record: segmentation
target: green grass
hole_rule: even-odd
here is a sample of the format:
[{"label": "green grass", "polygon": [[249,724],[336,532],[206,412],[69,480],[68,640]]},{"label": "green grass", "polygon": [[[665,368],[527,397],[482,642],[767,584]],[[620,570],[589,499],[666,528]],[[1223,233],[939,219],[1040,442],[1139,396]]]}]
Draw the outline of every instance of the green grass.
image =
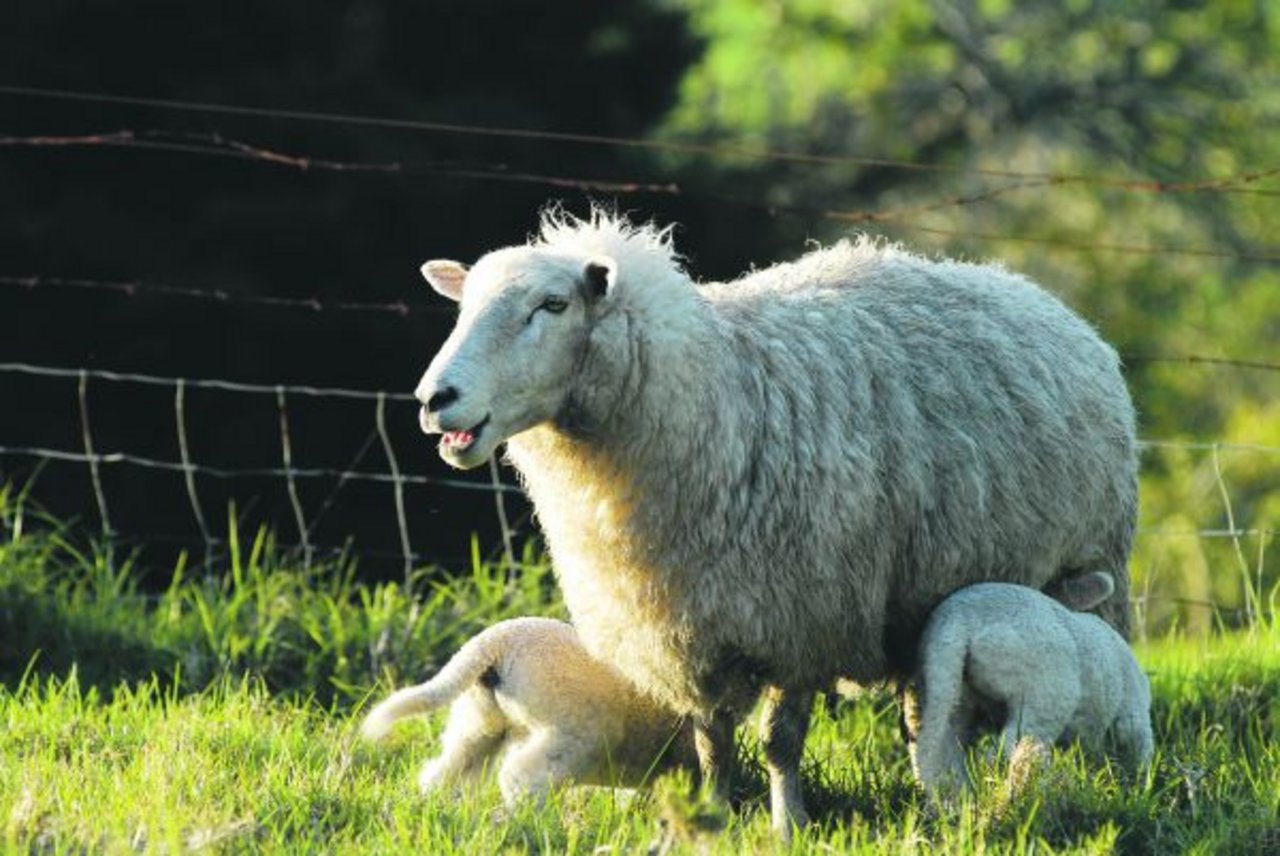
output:
[{"label": "green grass", "polygon": [[[0,836],[4,851],[39,853],[155,852],[598,853],[664,852],[729,853],[773,851],[755,742],[747,737],[741,746],[750,770],[741,809],[732,815],[690,793],[687,781],[669,778],[635,799],[594,788],[561,792],[547,805],[506,811],[491,783],[463,796],[420,797],[413,788],[417,768],[432,751],[442,717],[405,725],[385,746],[367,747],[353,740],[353,728],[372,693],[426,675],[481,626],[511,615],[560,613],[549,570],[535,561],[512,573],[477,561],[469,571],[438,584],[425,574],[405,585],[361,585],[346,562],[303,571],[281,556],[264,533],[238,546],[224,574],[199,579],[179,567],[163,592],[142,591],[137,570],[47,520],[23,519],[11,494],[0,492]],[[1030,790],[1009,800],[990,769],[978,801],[955,815],[936,816],[914,790],[892,698],[879,692],[816,707],[806,763],[807,798],[818,823],[789,849],[798,853],[1280,853],[1280,628],[1270,619],[1248,630],[1196,640],[1172,638],[1148,642],[1138,653],[1153,678],[1158,754],[1152,773],[1136,784],[1075,752],[1063,752]]]}]

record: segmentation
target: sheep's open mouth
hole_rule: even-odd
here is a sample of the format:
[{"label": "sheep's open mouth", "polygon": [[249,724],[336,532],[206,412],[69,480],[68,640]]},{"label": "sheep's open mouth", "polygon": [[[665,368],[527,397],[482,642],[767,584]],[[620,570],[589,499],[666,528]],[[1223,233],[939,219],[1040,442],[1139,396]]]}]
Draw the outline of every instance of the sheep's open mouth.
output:
[{"label": "sheep's open mouth", "polygon": [[464,430],[444,432],[441,441],[441,445],[444,450],[457,453],[464,452],[474,444],[482,431],[489,421],[490,417],[486,416],[482,421],[469,429]]}]

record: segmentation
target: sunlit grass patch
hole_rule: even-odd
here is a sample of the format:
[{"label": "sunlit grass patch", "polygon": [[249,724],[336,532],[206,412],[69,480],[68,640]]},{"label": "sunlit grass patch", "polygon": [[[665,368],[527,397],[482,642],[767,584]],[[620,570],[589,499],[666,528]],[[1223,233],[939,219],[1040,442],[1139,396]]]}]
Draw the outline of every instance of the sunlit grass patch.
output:
[{"label": "sunlit grass patch", "polygon": [[0,837],[6,851],[41,853],[153,852],[696,853],[790,852],[799,853],[1280,853],[1280,627],[1267,620],[1238,632],[1148,641],[1137,652],[1153,683],[1157,753],[1153,769],[1137,780],[1075,749],[1059,751],[1021,793],[1007,793],[1003,762],[987,763],[975,752],[976,797],[952,811],[940,811],[914,787],[892,692],[874,689],[816,705],[804,765],[806,797],[816,824],[788,848],[777,848],[769,827],[765,778],[752,722],[739,739],[745,767],[732,813],[694,790],[688,778],[665,778],[637,796],[585,788],[554,793],[546,804],[506,808],[492,780],[459,794],[420,795],[415,789],[418,767],[435,751],[443,716],[410,720],[377,747],[356,742],[353,735],[364,705],[391,686],[425,677],[477,630],[515,614],[562,614],[546,564],[533,560],[514,570],[476,562],[467,572],[438,580],[424,573],[410,585],[361,583],[343,562],[302,569],[259,532],[224,571],[200,578],[179,567],[163,590],[145,589],[126,559],[75,544],[68,530],[51,522],[0,541]]}]

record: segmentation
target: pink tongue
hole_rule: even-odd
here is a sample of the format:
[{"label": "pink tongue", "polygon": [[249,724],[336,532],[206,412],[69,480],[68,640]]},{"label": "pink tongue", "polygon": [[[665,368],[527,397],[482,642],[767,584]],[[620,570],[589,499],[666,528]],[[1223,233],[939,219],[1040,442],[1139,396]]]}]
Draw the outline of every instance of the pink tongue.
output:
[{"label": "pink tongue", "polygon": [[445,441],[452,445],[468,445],[473,441],[474,437],[469,431],[458,431],[456,432],[449,432],[444,435]]}]

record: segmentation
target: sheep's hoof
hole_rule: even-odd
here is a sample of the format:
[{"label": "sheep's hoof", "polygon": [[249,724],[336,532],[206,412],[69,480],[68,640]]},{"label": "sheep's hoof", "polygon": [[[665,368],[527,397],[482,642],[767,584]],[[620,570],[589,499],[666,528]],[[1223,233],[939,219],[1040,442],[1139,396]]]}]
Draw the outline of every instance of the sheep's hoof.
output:
[{"label": "sheep's hoof", "polygon": [[796,810],[783,813],[781,815],[775,814],[772,821],[772,828],[775,835],[782,843],[790,843],[796,833],[803,830],[811,821],[805,809],[801,808]]}]

